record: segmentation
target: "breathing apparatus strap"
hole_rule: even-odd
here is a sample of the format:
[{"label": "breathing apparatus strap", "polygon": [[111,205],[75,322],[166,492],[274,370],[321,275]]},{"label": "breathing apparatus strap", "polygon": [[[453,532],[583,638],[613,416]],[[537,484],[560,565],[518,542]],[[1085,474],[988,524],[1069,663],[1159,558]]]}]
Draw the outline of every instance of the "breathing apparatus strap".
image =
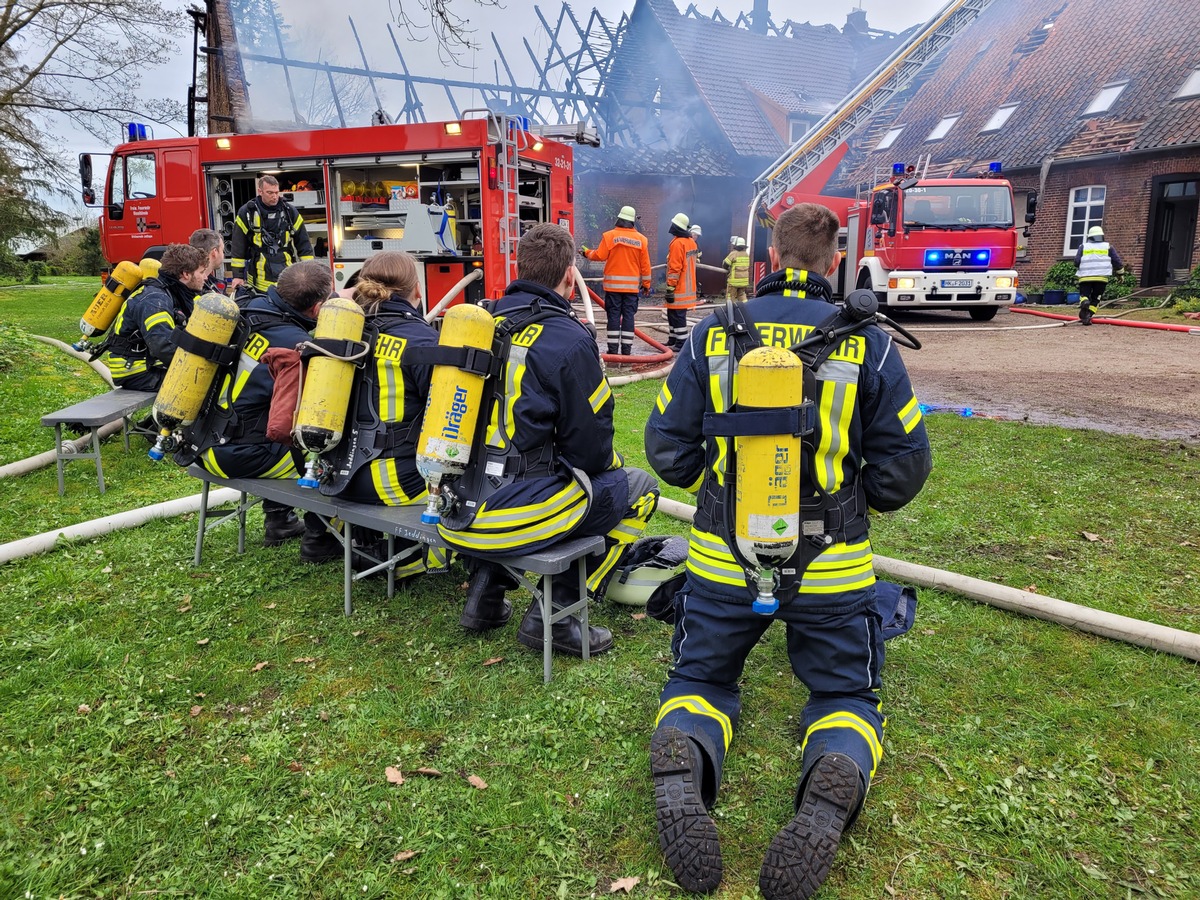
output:
[{"label": "breathing apparatus strap", "polygon": [[324,356],[351,363],[360,368],[365,364],[372,348],[372,343],[362,340],[319,338],[314,337],[299,346],[301,362],[306,362],[315,356]]},{"label": "breathing apparatus strap", "polygon": [[483,349],[475,347],[447,347],[433,345],[411,348],[404,353],[401,366],[438,365],[449,365],[468,373],[488,378],[498,374],[497,358],[491,349]]},{"label": "breathing apparatus strap", "polygon": [[183,329],[176,339],[177,349],[184,350],[197,356],[206,361],[215,363],[220,367],[225,367],[237,361],[242,348],[241,343],[236,342],[232,345],[228,345],[212,342],[192,334]]}]

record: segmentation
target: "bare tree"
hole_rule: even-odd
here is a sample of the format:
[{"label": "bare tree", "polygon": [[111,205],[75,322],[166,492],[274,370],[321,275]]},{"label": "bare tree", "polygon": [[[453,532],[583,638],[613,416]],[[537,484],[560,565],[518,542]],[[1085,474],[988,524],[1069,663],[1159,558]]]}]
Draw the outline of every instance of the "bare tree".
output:
[{"label": "bare tree", "polygon": [[[431,31],[437,43],[439,58],[443,63],[457,62],[459,53],[463,51],[478,48],[472,38],[474,31],[469,25],[469,20],[458,15],[450,8],[458,4],[460,9],[463,0],[389,0],[389,8],[396,22],[407,30],[410,39],[419,41],[418,33],[425,30]],[[502,0],[470,0],[474,5],[503,8]],[[412,12],[415,6],[420,13]]]}]

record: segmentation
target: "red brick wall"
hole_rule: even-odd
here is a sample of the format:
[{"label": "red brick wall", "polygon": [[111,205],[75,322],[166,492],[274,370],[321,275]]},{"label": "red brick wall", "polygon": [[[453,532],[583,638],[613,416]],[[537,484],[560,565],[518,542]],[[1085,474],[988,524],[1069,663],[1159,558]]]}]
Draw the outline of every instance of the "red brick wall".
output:
[{"label": "red brick wall", "polygon": [[[1063,259],[1063,248],[1071,190],[1088,185],[1105,185],[1106,195],[1103,223],[1106,237],[1140,280],[1145,259],[1153,202],[1153,179],[1161,176],[1200,177],[1200,149],[1171,155],[1138,156],[1081,163],[1061,163],[1052,166],[1039,199],[1037,221],[1031,228],[1027,243],[1028,256],[1016,266],[1024,283],[1040,282],[1051,265]],[[1037,190],[1039,174],[1034,171],[1011,175],[1015,190]],[[1198,226],[1189,268],[1200,264],[1200,230]]]}]

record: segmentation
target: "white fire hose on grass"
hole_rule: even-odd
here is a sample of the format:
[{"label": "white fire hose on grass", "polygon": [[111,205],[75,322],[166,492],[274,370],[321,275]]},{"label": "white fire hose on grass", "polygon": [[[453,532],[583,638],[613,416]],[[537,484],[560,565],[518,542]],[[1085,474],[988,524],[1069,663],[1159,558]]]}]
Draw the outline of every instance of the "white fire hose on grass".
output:
[{"label": "white fire hose on grass", "polygon": [[[872,558],[877,572],[911,584],[950,592],[999,608],[1063,625],[1077,630],[1200,661],[1200,634],[1194,633],[1087,607],[939,569],[876,555]],[[694,506],[661,497],[657,510],[684,521],[692,521],[696,510]]]}]

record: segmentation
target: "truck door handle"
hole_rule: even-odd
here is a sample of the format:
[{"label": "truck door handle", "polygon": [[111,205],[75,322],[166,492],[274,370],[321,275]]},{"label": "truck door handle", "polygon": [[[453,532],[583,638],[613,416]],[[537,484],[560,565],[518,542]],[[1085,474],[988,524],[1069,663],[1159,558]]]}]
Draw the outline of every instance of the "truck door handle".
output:
[{"label": "truck door handle", "polygon": [[148,229],[161,229],[161,224],[153,223],[147,223],[145,227]]}]

